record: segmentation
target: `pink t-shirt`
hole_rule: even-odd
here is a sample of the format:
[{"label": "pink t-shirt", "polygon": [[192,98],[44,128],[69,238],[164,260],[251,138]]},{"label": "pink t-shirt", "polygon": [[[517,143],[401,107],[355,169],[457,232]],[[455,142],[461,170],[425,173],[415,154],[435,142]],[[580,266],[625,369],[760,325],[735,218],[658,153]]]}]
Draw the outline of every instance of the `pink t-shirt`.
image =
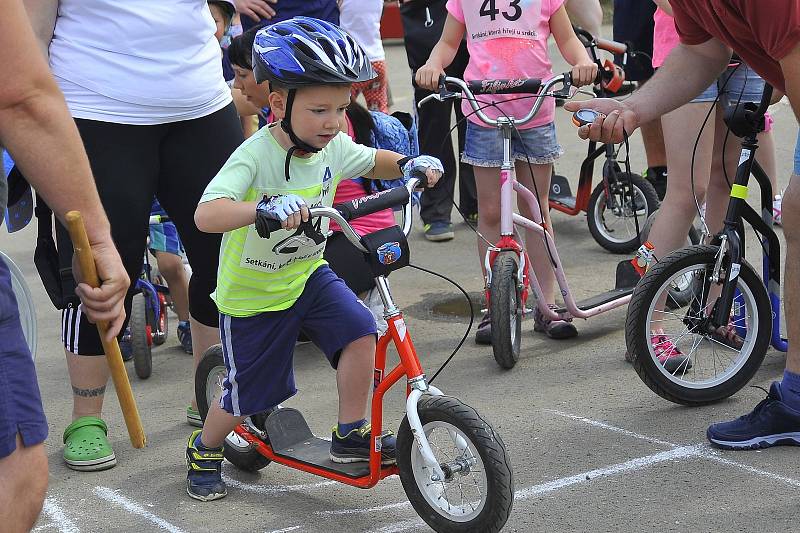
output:
[{"label": "pink t-shirt", "polygon": [[679,38],[673,17],[664,11],[660,7],[655,11],[654,18],[654,32],[653,45],[652,66],[656,68],[660,67],[673,48],[679,44]]},{"label": "pink t-shirt", "polygon": [[[466,27],[467,45],[470,57],[464,76],[467,81],[491,79],[538,78],[545,79],[552,76],[552,67],[548,53],[547,42],[550,35],[549,19],[565,0],[497,0],[490,2],[483,0],[448,0],[446,6],[449,13]],[[491,103],[506,102],[498,107],[505,113],[516,118],[522,118],[530,111],[535,100],[531,98],[512,101],[506,101],[520,95],[480,95],[476,97],[480,102]],[[554,120],[555,102],[553,98],[546,98],[536,117],[522,127],[529,128],[550,123]],[[494,119],[503,115],[497,108],[489,107],[483,110],[486,115]],[[473,112],[466,99],[461,105],[466,116]],[[468,119],[477,124],[486,125],[472,114]]]},{"label": "pink t-shirt", "polygon": [[[357,233],[362,236],[391,226],[396,224],[393,213],[391,209],[386,209],[381,211],[355,219],[349,223]],[[337,187],[334,198],[334,205],[358,198],[364,197],[368,194],[362,184],[354,180],[350,179],[341,181]],[[348,134],[355,142],[355,136],[350,118],[346,117],[348,129]],[[333,231],[341,231],[340,226],[331,220],[329,228]]]}]

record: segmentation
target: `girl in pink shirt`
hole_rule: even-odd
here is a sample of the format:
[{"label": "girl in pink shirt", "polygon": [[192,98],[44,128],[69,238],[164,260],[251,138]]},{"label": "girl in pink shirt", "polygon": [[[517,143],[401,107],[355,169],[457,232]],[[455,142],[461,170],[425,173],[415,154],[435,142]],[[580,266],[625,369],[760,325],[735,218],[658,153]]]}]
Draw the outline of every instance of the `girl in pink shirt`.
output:
[{"label": "girl in pink shirt", "polygon": [[[427,62],[416,74],[417,85],[436,91],[439,77],[452,60],[465,33],[470,60],[463,77],[467,80],[528,78],[545,79],[553,75],[547,44],[548,38],[552,34],[564,59],[573,66],[572,75],[574,85],[592,84],[598,69],[574,33],[562,0],[447,0],[448,15],[441,38]],[[556,139],[553,121],[556,102],[548,97],[543,103],[537,116],[520,128],[520,135],[513,138],[511,149],[518,181],[531,190],[535,181],[545,225],[551,231],[547,196],[553,163],[563,152]],[[496,129],[488,127],[472,114],[469,119],[462,161],[473,165],[478,195],[478,230],[488,241],[495,242],[499,239],[500,205],[499,168],[502,161],[502,142]],[[529,254],[546,302],[551,306],[555,305],[554,277],[543,240],[530,230],[526,235]],[[504,114],[517,118],[523,118],[532,107],[532,99],[515,99],[518,95],[490,95],[480,99],[499,103],[499,109],[490,107],[483,110],[489,117],[496,118]],[[568,338],[576,335],[577,331],[571,322],[545,320],[537,310],[534,314],[536,331],[541,331],[553,338]],[[475,340],[480,343],[491,343],[490,318],[488,313],[482,318]],[[486,243],[479,238],[479,258],[486,253]],[[519,205],[522,216],[532,217],[526,205]],[[462,105],[466,116],[473,111],[465,100]]]}]

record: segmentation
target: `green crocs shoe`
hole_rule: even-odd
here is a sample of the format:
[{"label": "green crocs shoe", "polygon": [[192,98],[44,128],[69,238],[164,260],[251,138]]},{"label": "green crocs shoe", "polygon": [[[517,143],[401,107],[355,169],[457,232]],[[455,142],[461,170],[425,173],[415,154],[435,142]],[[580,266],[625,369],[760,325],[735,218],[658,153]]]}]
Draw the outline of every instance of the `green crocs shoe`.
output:
[{"label": "green crocs shoe", "polygon": [[203,426],[203,421],[198,410],[193,408],[191,405],[188,405],[186,409],[187,422],[190,426],[202,428]]},{"label": "green crocs shoe", "polygon": [[116,465],[116,458],[107,437],[107,425],[101,418],[86,416],[78,418],[64,430],[63,441],[65,445],[63,455],[65,462],[71,469],[79,471],[97,471],[111,468]]}]

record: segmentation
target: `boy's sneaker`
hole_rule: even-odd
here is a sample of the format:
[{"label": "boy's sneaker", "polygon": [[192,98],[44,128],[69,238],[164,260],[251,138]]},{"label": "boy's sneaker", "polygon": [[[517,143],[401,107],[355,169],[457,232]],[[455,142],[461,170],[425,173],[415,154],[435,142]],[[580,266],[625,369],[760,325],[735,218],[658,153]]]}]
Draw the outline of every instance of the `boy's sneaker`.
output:
[{"label": "boy's sneaker", "polygon": [[777,445],[800,445],[800,412],[796,411],[783,402],[779,382],[773,382],[767,397],[756,406],[753,411],[732,421],[714,424],[707,429],[707,438],[714,445],[723,449],[736,450],[765,448]]},{"label": "boy's sneaker", "polygon": [[452,240],[454,237],[453,224],[447,221],[436,221],[424,225],[424,235],[427,240],[435,242],[439,242]]},{"label": "boy's sneaker", "polygon": [[652,184],[658,196],[659,200],[663,200],[665,196],[667,188],[667,167],[661,166],[656,167],[648,167],[643,174],[643,177]]},{"label": "boy's sneaker", "polygon": [[191,330],[189,321],[180,321],[177,328],[177,336],[184,351],[189,354],[193,354],[192,345],[192,341]]},{"label": "boy's sneaker", "polygon": [[492,345],[491,326],[491,314],[487,311],[483,316],[477,328],[475,336],[475,343],[481,345]]},{"label": "boy's sneaker", "polygon": [[208,501],[223,498],[227,493],[226,485],[221,477],[221,472],[223,457],[223,447],[212,449],[201,446],[197,441],[202,430],[195,430],[189,438],[186,451],[187,473],[187,492],[192,498],[203,501]]},{"label": "boy's sneaker", "polygon": [[[360,427],[352,430],[344,436],[339,435],[338,426],[332,428],[332,440],[330,452],[330,459],[336,463],[349,463],[369,461],[371,445],[371,426],[367,421]],[[390,431],[384,431],[381,435],[381,464],[394,464],[396,460],[396,439]]]},{"label": "boy's sneaker", "polygon": [[678,348],[666,335],[660,334],[653,334],[651,337],[652,346],[658,360],[664,367],[666,371],[672,374],[685,371],[692,368],[691,358],[682,353]]},{"label": "boy's sneaker", "polygon": [[[546,318],[537,307],[534,311],[534,331],[544,333],[549,337],[555,339],[566,339],[574,337],[578,334],[577,329],[571,321],[561,320],[551,320]],[[553,304],[549,304],[548,307],[553,310],[559,309]]]}]

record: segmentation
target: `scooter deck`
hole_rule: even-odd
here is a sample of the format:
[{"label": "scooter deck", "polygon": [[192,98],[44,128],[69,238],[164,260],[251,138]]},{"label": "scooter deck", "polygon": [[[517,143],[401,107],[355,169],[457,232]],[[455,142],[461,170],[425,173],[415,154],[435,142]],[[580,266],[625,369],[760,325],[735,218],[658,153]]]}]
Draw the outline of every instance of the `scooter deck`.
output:
[{"label": "scooter deck", "polygon": [[576,199],[573,195],[567,178],[563,176],[554,174],[551,178],[550,192],[549,197],[550,201],[556,202],[569,208],[574,210],[576,203]]},{"label": "scooter deck", "polygon": [[297,461],[326,470],[339,473],[354,478],[360,478],[370,474],[369,462],[345,463],[336,463],[330,460],[330,450],[331,442],[314,436],[303,416],[298,410],[290,408],[280,408],[270,414],[265,423],[265,429],[269,438],[270,444],[275,455]]},{"label": "scooter deck", "polygon": [[[585,311],[613,301],[631,294],[635,288],[631,287],[629,288],[613,289],[578,302],[576,302],[578,309]],[[562,307],[555,312],[562,313],[568,312],[566,308]]]}]

